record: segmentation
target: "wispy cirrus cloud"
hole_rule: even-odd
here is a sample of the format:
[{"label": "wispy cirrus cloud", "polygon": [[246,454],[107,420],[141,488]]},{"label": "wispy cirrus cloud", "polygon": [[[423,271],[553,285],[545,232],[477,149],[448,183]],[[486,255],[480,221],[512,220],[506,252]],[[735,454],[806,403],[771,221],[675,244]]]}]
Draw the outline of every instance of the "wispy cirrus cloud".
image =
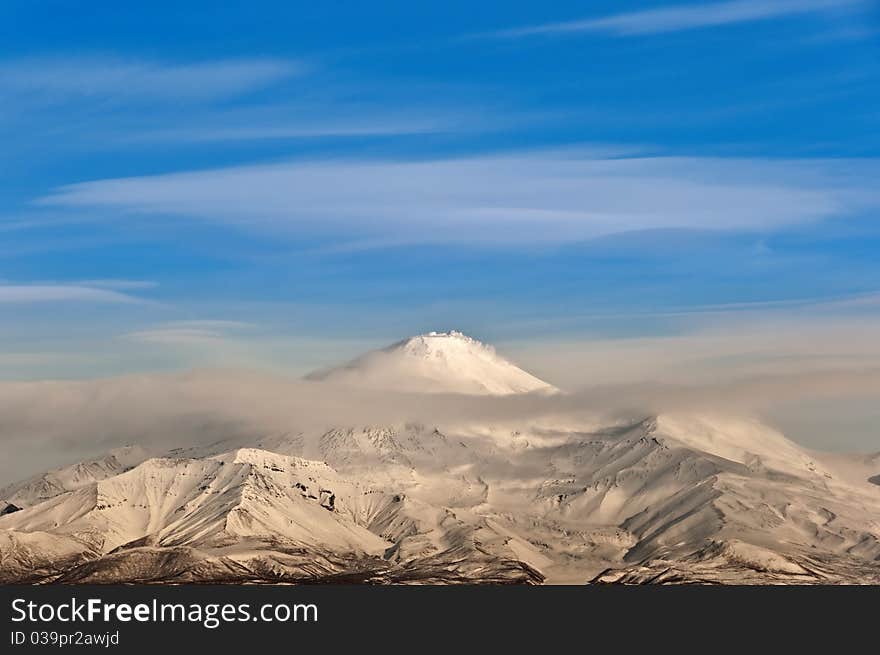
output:
[{"label": "wispy cirrus cloud", "polygon": [[494,31],[473,36],[496,38],[514,38],[585,33],[596,33],[622,37],[664,33],[775,19],[798,15],[837,12],[848,7],[864,4],[864,0],[731,0],[727,2],[686,4],[585,19],[548,23]]},{"label": "wispy cirrus cloud", "polygon": [[0,88],[4,97],[16,96],[20,99],[41,100],[52,102],[93,98],[133,99],[148,100],[213,99],[236,95],[264,87],[304,73],[309,69],[303,62],[279,59],[233,59],[191,62],[167,62],[110,57],[68,58],[49,57],[6,61],[0,65]]},{"label": "wispy cirrus cloud", "polygon": [[18,285],[0,284],[0,303],[23,303],[82,302],[109,303],[144,303],[148,301],[122,292],[97,286],[87,286],[83,284],[46,284]]},{"label": "wispy cirrus cloud", "polygon": [[26,59],[0,60],[0,119],[0,132],[8,141],[27,140],[30,135],[52,134],[53,145],[65,144],[103,150],[155,145],[198,146],[211,144],[326,139],[373,139],[485,129],[497,130],[511,123],[535,120],[531,115],[487,116],[481,102],[466,108],[450,101],[438,90],[428,99],[387,83],[366,84],[357,80],[340,81],[332,75],[311,76],[307,86],[297,79],[314,71],[314,65],[293,59],[220,59],[192,62],[177,60],[146,60],[109,57],[75,58],[42,57]]},{"label": "wispy cirrus cloud", "polygon": [[444,118],[404,119],[376,117],[374,119],[360,120],[345,119],[328,121],[305,118],[298,123],[289,121],[285,122],[265,123],[253,121],[249,124],[219,124],[215,126],[195,125],[142,131],[128,135],[120,140],[126,143],[188,143],[199,144],[221,142],[267,141],[354,137],[380,137],[437,133],[455,130],[459,123]]},{"label": "wispy cirrus cloud", "polygon": [[40,202],[68,208],[100,208],[129,213],[181,217],[222,223],[294,237],[313,236],[337,243],[397,244],[422,243],[494,244],[563,243],[623,232],[656,229],[768,230],[849,214],[880,205],[880,195],[870,182],[879,165],[872,160],[841,162],[655,157],[606,157],[581,150],[532,152],[462,158],[409,161],[309,161],[236,167],[156,176],[102,180],[63,187]]},{"label": "wispy cirrus cloud", "polygon": [[108,278],[106,279],[97,279],[76,281],[74,286],[90,287],[100,289],[107,289],[121,291],[128,291],[142,289],[152,289],[158,286],[157,282],[150,280],[137,280]]},{"label": "wispy cirrus cloud", "polygon": [[218,345],[224,342],[224,334],[220,331],[198,328],[166,327],[128,333],[122,336],[127,340],[143,343],[169,345]]},{"label": "wispy cirrus cloud", "polygon": [[167,322],[144,329],[133,331],[120,336],[124,340],[146,344],[155,344],[171,346],[223,346],[229,338],[233,338],[256,326],[246,322],[230,320],[181,320]]}]

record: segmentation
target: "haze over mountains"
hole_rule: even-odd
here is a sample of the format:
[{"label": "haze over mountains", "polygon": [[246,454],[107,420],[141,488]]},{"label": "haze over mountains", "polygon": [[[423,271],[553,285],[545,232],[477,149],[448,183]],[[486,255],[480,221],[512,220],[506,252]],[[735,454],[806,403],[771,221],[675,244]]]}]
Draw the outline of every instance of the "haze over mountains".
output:
[{"label": "haze over mountains", "polygon": [[[715,412],[675,410],[635,416],[577,408],[578,402],[496,354],[492,348],[456,332],[419,335],[292,385],[270,380],[200,375],[54,384],[54,410],[89,407],[100,443],[109,443],[117,419],[111,408],[123,408],[127,426],[144,426],[140,442],[0,488],[0,576],[5,582],[356,582],[653,583],[791,583],[880,582],[880,455],[828,455],[807,450],[756,419]],[[242,404],[238,414],[208,416],[206,397]]]}]

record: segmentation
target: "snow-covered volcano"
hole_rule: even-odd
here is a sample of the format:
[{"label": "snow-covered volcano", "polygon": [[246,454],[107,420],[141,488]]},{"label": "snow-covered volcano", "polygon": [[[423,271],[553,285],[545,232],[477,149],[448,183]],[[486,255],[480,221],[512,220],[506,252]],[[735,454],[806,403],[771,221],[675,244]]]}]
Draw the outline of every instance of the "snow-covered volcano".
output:
[{"label": "snow-covered volcano", "polygon": [[[70,417],[90,412],[89,428],[121,413],[130,422],[136,408],[148,407],[147,422],[159,421],[159,409],[179,400],[164,421],[174,440],[120,449],[0,487],[0,582],[163,582],[578,583],[880,583],[880,455],[832,455],[809,450],[754,417],[726,416],[707,411],[613,416],[566,408],[578,397],[531,396],[526,404],[490,398],[485,394],[546,393],[555,389],[498,356],[492,349],[457,332],[413,337],[319,377],[356,385],[342,393],[335,385],[280,379],[192,375],[61,383],[53,390],[68,400]],[[26,406],[44,407],[48,387],[37,385],[16,397]],[[443,391],[484,396],[406,396],[376,391],[388,387],[413,391]],[[394,416],[379,410],[386,395]],[[445,404],[468,412],[433,411]],[[502,408],[522,405],[526,409],[505,415]],[[72,427],[65,420],[59,435],[67,437]],[[398,417],[397,406],[407,404],[405,417]]]},{"label": "snow-covered volcano", "polygon": [[[0,515],[0,582],[298,582],[307,581],[469,583],[599,582],[604,583],[875,583],[880,582],[880,487],[869,481],[879,473],[874,457],[828,457],[805,449],[755,420],[716,416],[662,415],[611,424],[542,425],[526,422],[434,428],[415,424],[266,435],[249,447],[219,443],[151,458],[115,474],[103,469],[69,490],[43,485],[35,498],[21,492],[13,509]],[[61,469],[40,479],[61,478]]]},{"label": "snow-covered volcano", "polygon": [[456,331],[444,332],[432,332],[406,339],[380,350],[370,352],[340,367],[313,373],[307,377],[313,380],[324,380],[342,384],[389,390],[496,395],[505,395],[536,392],[549,393],[557,391],[553,386],[534,376],[497,354],[494,348]]}]

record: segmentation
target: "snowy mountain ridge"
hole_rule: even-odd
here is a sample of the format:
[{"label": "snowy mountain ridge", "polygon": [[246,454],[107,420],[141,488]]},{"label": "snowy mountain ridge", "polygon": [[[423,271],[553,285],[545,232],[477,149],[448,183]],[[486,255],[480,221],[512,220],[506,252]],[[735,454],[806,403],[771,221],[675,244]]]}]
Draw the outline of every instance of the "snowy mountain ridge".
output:
[{"label": "snowy mountain ridge", "polygon": [[[211,444],[154,453],[133,446],[6,486],[0,500],[0,582],[272,582],[337,581],[380,583],[840,583],[880,583],[880,457],[814,453],[754,418],[687,412],[618,420],[539,414],[490,422],[392,423],[385,425],[330,424],[322,428],[297,428],[264,434],[218,434]],[[427,370],[473,395],[547,390],[485,345],[456,333],[431,333],[402,341],[354,363],[358,372],[389,369],[389,362],[429,362]],[[492,374],[481,387],[470,386],[483,363]]]},{"label": "snowy mountain ridge", "polygon": [[139,446],[127,446],[114,449],[99,457],[48,471],[19,482],[8,485],[0,490],[0,498],[14,505],[28,506],[45,499],[54,497],[61,493],[78,489],[89,484],[118,474],[146,459],[149,455],[147,450]]}]

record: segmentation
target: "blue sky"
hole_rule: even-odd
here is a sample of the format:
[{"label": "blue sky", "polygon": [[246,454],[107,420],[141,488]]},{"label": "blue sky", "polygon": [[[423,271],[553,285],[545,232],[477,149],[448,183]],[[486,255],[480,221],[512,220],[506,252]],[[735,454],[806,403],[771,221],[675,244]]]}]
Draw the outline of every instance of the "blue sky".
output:
[{"label": "blue sky", "polygon": [[459,328],[528,356],[527,344],[670,339],[719,329],[774,332],[768,325],[833,322],[836,330],[873,320],[880,305],[880,7],[868,0],[730,0],[726,2],[241,3],[159,2],[143,4],[5,1],[0,9],[0,372],[4,378],[77,377],[206,365],[258,366],[300,372],[414,332]]}]

